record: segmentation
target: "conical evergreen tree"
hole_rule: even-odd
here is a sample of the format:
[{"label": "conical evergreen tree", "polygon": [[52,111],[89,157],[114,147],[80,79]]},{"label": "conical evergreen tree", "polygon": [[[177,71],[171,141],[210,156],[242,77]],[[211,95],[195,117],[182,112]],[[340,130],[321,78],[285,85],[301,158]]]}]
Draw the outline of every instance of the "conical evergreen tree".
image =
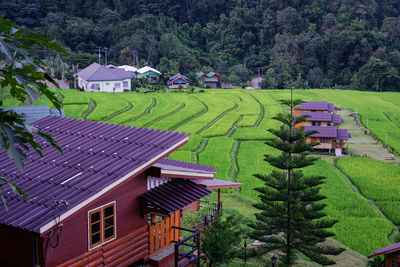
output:
[{"label": "conical evergreen tree", "polygon": [[283,123],[279,130],[268,130],[277,137],[266,140],[266,144],[283,152],[278,156],[265,155],[265,161],[283,171],[273,171],[268,175],[257,174],[256,177],[264,181],[264,186],[255,189],[259,194],[261,202],[254,206],[262,212],[256,214],[257,221],[250,226],[254,229],[250,236],[264,243],[251,252],[259,255],[274,250],[282,251],[281,262],[286,266],[292,266],[296,259],[296,255],[300,252],[319,264],[330,265],[336,263],[324,255],[339,255],[344,249],[320,245],[328,237],[334,235],[326,229],[333,226],[337,221],[326,219],[322,211],[326,205],[319,202],[326,197],[320,194],[320,186],[323,182],[324,176],[304,176],[300,168],[312,165],[316,158],[308,157],[305,152],[311,150],[316,143],[306,145],[305,138],[317,132],[305,132],[303,127],[295,128],[295,124],[305,121],[307,117],[294,117],[294,107],[300,104],[302,100],[293,100],[293,89],[290,100],[280,100],[291,109],[289,113],[275,115],[274,119]]}]

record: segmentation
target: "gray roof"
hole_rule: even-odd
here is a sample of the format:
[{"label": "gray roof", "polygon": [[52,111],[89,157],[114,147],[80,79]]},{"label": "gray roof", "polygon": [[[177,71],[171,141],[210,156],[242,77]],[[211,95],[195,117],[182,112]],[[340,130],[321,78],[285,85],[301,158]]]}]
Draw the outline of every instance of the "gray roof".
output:
[{"label": "gray roof", "polygon": [[50,115],[65,117],[65,115],[63,109],[61,109],[61,113],[56,109],[49,109],[48,106],[44,105],[39,105],[41,106],[26,106],[8,107],[4,107],[3,110],[7,110],[5,111],[11,110],[17,113],[25,116],[25,123],[30,124],[35,121]]},{"label": "gray roof", "polygon": [[118,80],[118,81],[126,79],[130,79],[133,78],[133,72],[131,71],[125,71],[124,69],[120,68],[111,68],[100,65],[96,63],[93,63],[87,67],[86,68],[79,71],[78,71],[77,75],[81,78],[86,81],[114,81]]},{"label": "gray roof", "polygon": [[[90,198],[95,198],[103,194],[105,189],[110,190],[129,175],[141,172],[171,152],[186,141],[188,134],[182,133],[156,130],[101,123],[54,116],[49,116],[33,123],[38,129],[52,135],[63,150],[63,155],[52,147],[42,142],[44,158],[41,157],[31,149],[27,153],[24,172],[20,172],[9,158],[6,151],[0,151],[0,175],[21,187],[29,197],[27,201],[11,192],[8,187],[4,187],[4,195],[8,203],[9,209],[7,214],[3,209],[0,213],[0,223],[36,232],[45,232],[46,230],[43,226],[54,221],[55,217],[68,211],[74,212],[79,204],[86,201]],[[66,201],[67,205],[57,205],[61,200]]]}]

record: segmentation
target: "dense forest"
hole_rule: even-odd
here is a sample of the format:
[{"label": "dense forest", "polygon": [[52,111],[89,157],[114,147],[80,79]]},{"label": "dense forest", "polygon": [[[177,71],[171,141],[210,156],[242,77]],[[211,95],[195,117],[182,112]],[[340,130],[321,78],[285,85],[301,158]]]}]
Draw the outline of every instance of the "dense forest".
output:
[{"label": "dense forest", "polygon": [[[97,54],[99,47],[106,47],[108,64],[152,65],[165,73],[181,72],[192,78],[197,71],[214,71],[222,75],[223,79],[237,84],[247,81],[261,68],[261,75],[267,79],[262,83],[265,88],[286,88],[294,86],[300,88],[351,88],[367,90],[400,90],[400,25],[399,16],[400,2],[393,0],[228,0],[139,0],[135,1],[123,0],[9,0],[0,2],[0,14],[16,23],[43,33],[58,40],[70,48],[72,52],[60,60],[70,65],[78,63],[80,68],[98,59]],[[45,51],[38,51],[44,59],[54,57]],[[101,49],[103,65],[105,49]]]}]

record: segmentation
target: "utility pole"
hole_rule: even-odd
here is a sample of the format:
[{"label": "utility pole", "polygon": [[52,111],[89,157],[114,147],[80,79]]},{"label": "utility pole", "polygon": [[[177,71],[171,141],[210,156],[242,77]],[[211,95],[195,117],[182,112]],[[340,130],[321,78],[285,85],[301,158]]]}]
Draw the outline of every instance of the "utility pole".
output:
[{"label": "utility pole", "polygon": [[105,66],[107,66],[107,54],[108,48],[106,47],[104,47],[105,55]]},{"label": "utility pole", "polygon": [[98,58],[99,62],[100,66],[101,64],[101,60],[100,62],[101,58],[101,49],[102,48],[98,47],[98,54],[99,60]]},{"label": "utility pole", "polygon": [[258,67],[257,69],[258,73],[258,81],[257,79],[258,85],[258,89],[260,89],[260,69],[262,68]]}]

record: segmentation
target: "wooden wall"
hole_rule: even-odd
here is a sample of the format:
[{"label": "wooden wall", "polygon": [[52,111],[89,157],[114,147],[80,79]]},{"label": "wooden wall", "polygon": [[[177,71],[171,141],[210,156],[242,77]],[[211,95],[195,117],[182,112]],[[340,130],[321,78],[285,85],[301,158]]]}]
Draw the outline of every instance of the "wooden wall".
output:
[{"label": "wooden wall", "polygon": [[0,266],[33,266],[34,248],[33,249],[34,236],[38,236],[37,234],[27,231],[16,228],[11,227],[4,225],[0,225]]},{"label": "wooden wall", "polygon": [[[87,212],[90,210],[111,202],[116,200],[116,238],[119,239],[125,237],[142,229],[147,228],[147,218],[141,216],[141,205],[139,196],[147,191],[147,179],[144,173],[129,179],[112,190],[83,208],[62,222],[62,233],[59,244],[56,248],[48,248],[47,253],[46,266],[56,266],[72,259],[82,256],[89,252],[88,247],[88,227]],[[96,252],[102,254],[106,249],[97,247]],[[105,247],[119,241],[115,240],[102,246]],[[142,254],[142,248],[149,245],[143,243],[143,247],[136,252]],[[43,251],[46,249],[43,245]],[[46,233],[41,236],[46,236]],[[92,255],[91,251],[89,254]]]}]

